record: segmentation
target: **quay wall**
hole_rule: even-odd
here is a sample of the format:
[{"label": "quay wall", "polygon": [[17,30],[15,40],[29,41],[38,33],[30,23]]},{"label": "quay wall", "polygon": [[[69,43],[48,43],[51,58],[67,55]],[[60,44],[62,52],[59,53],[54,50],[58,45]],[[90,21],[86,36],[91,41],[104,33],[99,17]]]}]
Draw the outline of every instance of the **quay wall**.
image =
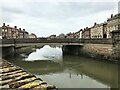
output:
[{"label": "quay wall", "polygon": [[84,46],[78,50],[80,50],[80,54],[79,52],[80,55],[88,56],[93,58],[104,59],[109,60],[113,60],[114,56],[113,58],[114,51],[113,53],[113,48],[112,44],[84,44]]},{"label": "quay wall", "polygon": [[75,46],[73,45],[69,45],[63,46],[62,51],[63,49],[63,55],[68,54],[78,55],[88,57],[94,58],[99,60],[114,61],[115,62],[120,61],[119,58],[120,60],[120,44],[118,44],[114,46],[111,44],[85,44],[83,45],[79,45]]},{"label": "quay wall", "polygon": [[0,47],[1,48],[2,56],[3,57],[5,57],[10,56],[10,57],[14,56],[14,54],[15,50],[13,46],[9,47]]},{"label": "quay wall", "polygon": [[117,61],[118,59],[120,63],[120,41],[118,44],[114,45],[113,46],[113,57],[117,59]]}]

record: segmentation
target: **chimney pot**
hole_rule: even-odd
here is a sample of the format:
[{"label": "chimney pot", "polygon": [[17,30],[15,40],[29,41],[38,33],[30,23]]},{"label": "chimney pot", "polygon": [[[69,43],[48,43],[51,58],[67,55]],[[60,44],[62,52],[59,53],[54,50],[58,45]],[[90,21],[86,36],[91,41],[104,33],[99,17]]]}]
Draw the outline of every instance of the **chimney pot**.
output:
[{"label": "chimney pot", "polygon": [[5,26],[5,23],[3,23],[3,26]]},{"label": "chimney pot", "polygon": [[95,22],[94,25],[95,26],[98,24]]},{"label": "chimney pot", "polygon": [[17,26],[14,26],[15,29],[17,29]]},{"label": "chimney pot", "polygon": [[111,14],[111,18],[113,18],[113,14]]}]

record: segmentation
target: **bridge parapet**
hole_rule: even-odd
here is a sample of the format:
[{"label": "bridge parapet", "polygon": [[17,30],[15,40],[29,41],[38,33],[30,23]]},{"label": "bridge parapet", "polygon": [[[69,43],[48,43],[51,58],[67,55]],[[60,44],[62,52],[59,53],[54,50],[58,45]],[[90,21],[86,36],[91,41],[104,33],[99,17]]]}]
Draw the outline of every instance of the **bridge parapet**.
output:
[{"label": "bridge parapet", "polygon": [[84,43],[97,44],[112,44],[113,43],[111,38],[106,38],[108,39],[84,39],[83,38],[82,43]]},{"label": "bridge parapet", "polygon": [[112,42],[113,44],[112,39],[67,39],[69,38],[61,39],[56,39],[42,38],[35,38],[33,39],[0,39],[2,40],[2,44],[18,44],[31,43],[54,43],[52,44],[57,43],[69,43],[67,44],[72,43],[79,43],[83,44],[87,43],[96,44],[112,44]]},{"label": "bridge parapet", "polygon": [[14,44],[15,43],[15,39],[0,39],[1,44]]},{"label": "bridge parapet", "polygon": [[54,38],[56,39],[43,38],[36,38],[32,39],[15,39],[15,43],[82,43],[82,40],[80,39],[58,39]]}]

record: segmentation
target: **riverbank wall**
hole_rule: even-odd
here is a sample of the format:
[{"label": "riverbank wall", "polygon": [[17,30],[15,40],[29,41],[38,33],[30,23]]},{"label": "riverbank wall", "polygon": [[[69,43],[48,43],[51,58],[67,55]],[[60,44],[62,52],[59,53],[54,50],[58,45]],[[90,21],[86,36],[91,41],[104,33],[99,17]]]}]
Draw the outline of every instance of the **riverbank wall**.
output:
[{"label": "riverbank wall", "polygon": [[78,55],[82,56],[87,57],[93,58],[99,60],[103,60],[110,61],[119,62],[120,58],[120,44],[118,44],[114,46],[111,44],[82,44],[84,45],[79,45],[73,46],[75,45],[69,45],[63,46],[62,52],[63,50],[63,55],[67,54]]},{"label": "riverbank wall", "polygon": [[81,50],[79,51],[80,53],[78,54],[85,56],[86,56],[97,59],[101,60],[105,60],[110,61],[118,62],[119,58],[118,52],[115,51],[118,50],[117,47],[113,47],[113,45],[109,44],[84,44],[84,46],[78,50]]}]

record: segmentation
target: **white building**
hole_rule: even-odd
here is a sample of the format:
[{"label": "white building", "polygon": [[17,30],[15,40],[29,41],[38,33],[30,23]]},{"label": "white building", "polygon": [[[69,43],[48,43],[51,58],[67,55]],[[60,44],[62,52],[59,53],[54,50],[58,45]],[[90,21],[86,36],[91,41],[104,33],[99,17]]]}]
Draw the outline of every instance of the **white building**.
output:
[{"label": "white building", "polygon": [[29,38],[37,38],[37,36],[33,33],[32,32],[29,36]]},{"label": "white building", "polygon": [[79,38],[82,38],[82,34],[83,30],[81,29],[79,33]]},{"label": "white building", "polygon": [[58,38],[65,38],[65,34],[64,33],[60,33],[62,34],[59,34]]}]

